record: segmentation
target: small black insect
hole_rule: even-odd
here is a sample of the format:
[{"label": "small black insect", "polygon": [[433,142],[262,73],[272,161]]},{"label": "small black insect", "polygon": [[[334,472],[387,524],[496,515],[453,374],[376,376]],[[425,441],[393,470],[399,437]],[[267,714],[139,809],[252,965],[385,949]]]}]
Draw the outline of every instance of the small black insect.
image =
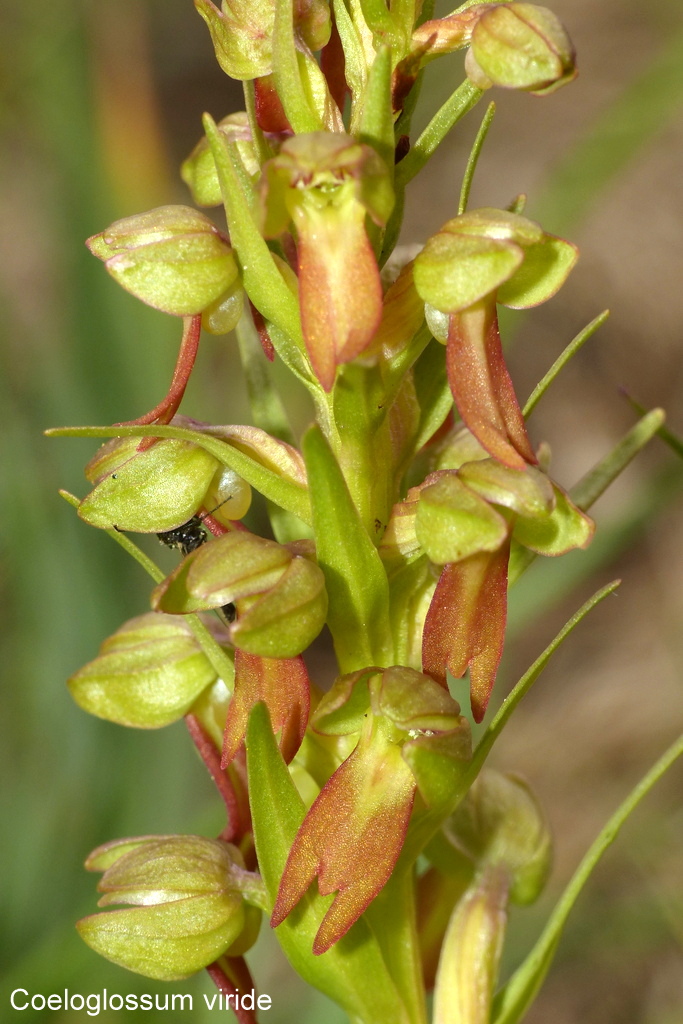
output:
[{"label": "small black insect", "polygon": [[165,532],[157,533],[158,540],[172,549],[179,549],[184,557],[204,544],[207,540],[207,535],[202,525],[203,520],[201,516],[195,515],[189,520],[180,526]]},{"label": "small black insect", "polygon": [[209,512],[199,515],[195,515],[185,523],[168,531],[155,534],[160,542],[172,549],[179,549],[184,556],[186,556],[204,544],[208,538],[202,524],[207,515],[211,515],[225,504],[231,500],[231,495]]},{"label": "small black insect", "polygon": [[[208,537],[202,525],[205,516],[194,515],[190,520],[178,527],[161,533],[157,533],[157,539],[170,548],[180,550],[183,556],[187,556],[207,542]],[[230,603],[223,606],[221,610],[226,620],[230,624],[236,620],[236,609],[234,604]],[[211,514],[221,507],[220,505],[213,509]]]}]

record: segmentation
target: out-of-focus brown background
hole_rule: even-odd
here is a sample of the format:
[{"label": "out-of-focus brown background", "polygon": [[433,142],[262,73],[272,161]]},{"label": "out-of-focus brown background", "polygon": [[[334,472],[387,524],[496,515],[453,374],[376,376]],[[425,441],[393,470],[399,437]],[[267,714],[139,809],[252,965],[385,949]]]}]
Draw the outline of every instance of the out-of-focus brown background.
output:
[{"label": "out-of-focus brown background", "polygon": [[[2,745],[4,953],[2,1006],[15,986],[34,992],[209,992],[203,979],[163,988],[102,961],[79,942],[72,921],[95,908],[94,880],[79,867],[92,846],[117,836],[170,831],[214,833],[221,827],[215,799],[180,727],[142,734],[90,719],[71,704],[63,680],[95,654],[100,640],[146,606],[146,581],[106,537],[84,527],[55,493],[60,485],[83,494],[82,464],[95,447],[91,442],[41,438],[47,425],[124,420],[157,403],[171,371],[180,325],[120,292],[81,242],[117,217],[169,202],[190,202],[175,169],[199,137],[202,110],[219,117],[242,106],[239,89],[217,69],[204,25],[188,0],[54,0],[48,5],[6,4],[3,33],[0,179],[3,435]],[[581,74],[576,83],[547,98],[495,93],[498,112],[476,176],[471,205],[503,205],[525,191],[530,215],[579,244],[583,257],[567,285],[552,302],[509,324],[510,360],[519,394],[525,396],[574,334],[606,306],[612,317],[562,374],[531,419],[531,435],[552,445],[554,475],[569,487],[631,426],[635,416],[617,390],[624,386],[647,406],[664,405],[671,429],[683,435],[683,186],[683,18],[678,0],[557,0],[553,5],[577,44]],[[589,593],[617,576],[625,582],[573,635],[520,708],[494,751],[495,765],[525,774],[543,801],[556,838],[556,867],[539,906],[513,915],[505,970],[519,962],[592,837],[637,779],[681,730],[683,716],[682,464],[657,440],[595,508],[599,534],[590,552],[534,566],[514,591],[510,643],[497,693],[503,694]],[[527,1021],[533,1024],[679,1024],[683,1017],[683,820],[680,765],[646,801],[602,862],[570,919],[555,965]],[[409,192],[404,241],[421,242],[454,212],[466,158],[480,118],[477,109],[444,146]],[[230,342],[207,338],[184,412],[220,422],[243,422],[248,415]],[[275,999],[270,1024],[332,1024],[342,1019],[334,1007],[298,984],[265,935],[254,956],[256,980]],[[433,64],[419,118],[459,81],[459,57]],[[84,1020],[84,1014],[45,1012],[29,1018],[54,1022]],[[100,1020],[143,1019],[145,1014],[111,1014]]]}]

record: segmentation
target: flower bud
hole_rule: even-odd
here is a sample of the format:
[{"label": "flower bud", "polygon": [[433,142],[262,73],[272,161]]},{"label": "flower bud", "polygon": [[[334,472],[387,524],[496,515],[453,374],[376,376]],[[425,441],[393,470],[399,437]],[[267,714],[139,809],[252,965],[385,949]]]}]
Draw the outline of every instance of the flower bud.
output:
[{"label": "flower bud", "polygon": [[[219,65],[228,76],[234,79],[245,81],[264,76],[272,71],[272,52],[275,10],[274,0],[223,0],[220,11],[208,0],[195,0],[195,7],[208,26]],[[327,0],[300,0],[294,6],[294,28],[304,44],[312,51],[320,50],[329,40],[331,29],[330,12]]]},{"label": "flower bud", "polygon": [[179,316],[197,315],[214,302],[238,279],[237,266],[228,242],[211,221],[199,212],[184,206],[167,206],[117,221],[104,231],[86,240],[89,250],[104,262],[107,270],[125,289],[146,303],[162,311]]},{"label": "flower bud", "polygon": [[[197,205],[209,207],[222,205],[223,199],[214,158],[207,139],[204,135],[181,166],[181,177],[190,190],[194,201]],[[260,169],[246,112],[240,111],[229,115],[221,120],[217,125],[218,130],[228,143],[233,143],[246,173],[254,179],[259,173]]]},{"label": "flower bud", "polygon": [[301,653],[322,629],[327,611],[327,597],[322,570],[308,558],[272,541],[244,532],[231,532],[193,552],[152,594],[152,607],[175,614],[222,607],[229,602],[235,604],[238,618],[231,628],[231,639],[236,646],[248,653],[268,658],[291,658]]},{"label": "flower bud", "polygon": [[514,2],[492,5],[484,10],[474,26],[465,65],[468,76],[478,88],[486,88],[492,85],[529,91],[536,95],[548,93],[573,80],[577,76],[574,48],[562,24],[552,11],[532,4]]},{"label": "flower bud", "polygon": [[127,440],[103,446],[87,467],[88,476],[98,478],[98,483],[79,505],[78,516],[91,525],[104,529],[116,528],[138,532],[157,533],[173,529],[188,521],[201,506],[205,495],[219,464],[215,457],[191,442],[174,439],[162,439],[142,452],[137,451],[138,438],[134,446]]},{"label": "flower bud", "polygon": [[69,690],[76,703],[86,711],[96,716],[125,726],[143,728],[158,728],[176,721],[186,713],[200,694],[216,680],[216,673],[184,621],[172,616],[149,613],[130,620],[101,645],[99,656],[75,673],[68,681]]},{"label": "flower bud", "polygon": [[[418,292],[426,303],[443,314],[462,311],[490,295],[494,295],[499,303],[516,308],[525,308],[545,302],[561,287],[577,259],[576,248],[569,243],[545,233],[537,223],[508,211],[483,208],[465,213],[445,223],[438,233],[430,238],[415,261],[414,280]],[[444,324],[430,312],[430,318],[439,339],[444,340]]]},{"label": "flower bud", "polygon": [[482,772],[459,807],[444,828],[446,836],[455,847],[470,856],[477,866],[491,865],[505,870],[509,876],[510,899],[518,904],[532,903],[541,892],[550,870],[552,853],[550,833],[539,805],[527,784],[518,777],[486,769]]},{"label": "flower bud", "polygon": [[489,867],[468,889],[456,905],[451,917],[441,951],[435,987],[433,1024],[490,1024],[492,1000],[497,978],[507,919],[507,880],[504,872]]},{"label": "flower bud", "polygon": [[180,836],[151,837],[100,847],[85,864],[91,870],[105,870],[97,889],[105,894],[99,902],[100,907],[122,902],[130,907],[82,918],[77,925],[80,935],[88,945],[102,956],[134,972],[160,980],[176,980],[185,978],[207,966],[228,950],[239,938],[245,927],[242,877],[246,875],[240,853],[235,847],[221,841],[186,835]]}]

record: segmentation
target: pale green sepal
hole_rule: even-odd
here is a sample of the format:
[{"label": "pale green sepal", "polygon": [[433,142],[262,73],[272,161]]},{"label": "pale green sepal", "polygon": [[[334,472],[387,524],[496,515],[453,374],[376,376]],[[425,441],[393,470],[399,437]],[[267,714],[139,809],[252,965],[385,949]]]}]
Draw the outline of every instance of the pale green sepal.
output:
[{"label": "pale green sepal", "polygon": [[569,914],[582,890],[602,856],[617,837],[622,827],[642,800],[665,773],[683,753],[683,737],[680,737],[662,756],[631,792],[606,824],[585,855],[555,907],[539,939],[529,955],[495,998],[491,1024],[517,1024],[521,1021],[541,986],[550,966]]},{"label": "pale green sepal", "polygon": [[548,477],[534,466],[528,466],[522,470],[510,469],[491,457],[466,463],[459,468],[458,476],[466,486],[488,501],[508,508],[520,515],[534,519],[542,519],[548,516],[555,507],[556,501],[552,485]]},{"label": "pale green sepal", "polygon": [[517,309],[523,309],[535,306],[548,300],[560,289],[577,261],[579,255],[577,247],[564,240],[547,234],[543,240],[525,248],[524,261],[511,278],[500,286],[497,292],[497,301],[503,305]]},{"label": "pale green sepal", "polygon": [[429,239],[421,253],[416,257],[414,269],[414,282],[419,295],[424,301],[442,312],[451,313],[467,308],[497,289],[522,265],[525,253],[521,246],[509,239],[496,239],[443,230]]},{"label": "pale green sepal", "polygon": [[477,552],[497,550],[507,537],[508,525],[505,519],[483,499],[467,487],[454,475],[449,473],[421,491],[416,520],[417,537],[430,560],[439,565],[457,562]]},{"label": "pale green sepal", "polygon": [[155,979],[170,981],[187,978],[216,960],[241,933],[244,922],[241,896],[228,894],[222,899],[212,894],[191,897],[155,906],[137,906],[89,916],[80,920],[76,926],[82,938],[90,948],[107,959],[136,973]]},{"label": "pale green sepal", "polygon": [[[376,941],[361,918],[340,941],[319,957],[311,953],[313,941],[332,899],[314,894],[314,888],[303,897],[296,908],[277,928],[276,935],[288,959],[303,979],[342,1006],[356,1024],[373,1024],[378,1021],[390,1021],[394,1024],[408,1024],[408,1016],[390,977]],[[305,805],[298,794],[275,741],[265,705],[259,703],[251,714],[246,738],[249,791],[255,842],[260,869],[271,899],[274,903],[290,849],[305,816]]]},{"label": "pale green sepal", "polygon": [[162,841],[173,837],[169,835],[147,835],[138,837],[113,840],[99,846],[89,854],[84,863],[86,870],[94,872],[104,872],[119,859],[128,853],[150,842]]},{"label": "pale green sepal", "polygon": [[276,334],[270,334],[276,349],[291,370],[309,385],[314,381],[309,367],[302,336],[297,301],[285,282],[262,235],[259,230],[247,203],[231,158],[228,145],[210,115],[205,113],[203,123],[216,166],[224,201],[232,245],[242,270],[244,287],[257,309],[284,332],[296,346],[298,360],[292,360],[290,351],[279,345]]},{"label": "pale green sepal", "polygon": [[324,627],[328,604],[324,577],[320,568],[305,558],[296,557],[291,563],[276,586],[256,603],[239,615],[232,631],[232,638],[235,645],[246,652],[263,657],[292,658],[302,653],[313,641]]},{"label": "pale green sepal", "polygon": [[579,509],[562,489],[553,484],[556,500],[555,507],[549,515],[542,519],[518,518],[513,531],[513,537],[520,544],[539,554],[554,556],[563,554],[575,548],[586,548],[591,541],[595,530],[595,525],[592,519]]},{"label": "pale green sepal", "polygon": [[347,672],[373,664],[386,664],[390,649],[389,590],[386,573],[376,549],[364,528],[337,461],[318,427],[314,425],[304,435],[302,447],[307,469],[318,562],[325,575],[329,602],[328,620],[342,672]]},{"label": "pale green sepal", "polygon": [[119,220],[87,241],[90,251],[105,262],[106,269],[124,288],[146,303],[165,312],[179,316],[196,315],[236,282],[237,267],[228,241],[207,217],[190,207],[169,205]]},{"label": "pale green sepal", "polygon": [[115,527],[136,532],[164,532],[181,525],[191,518],[201,505],[217,466],[216,458],[199,445],[183,440],[165,440],[129,458],[99,482],[78,508],[79,517],[93,526],[108,529]]},{"label": "pale green sepal", "polygon": [[373,674],[379,674],[380,669],[368,668],[367,670],[353,673],[337,678],[328,692],[324,694],[320,702],[311,716],[311,725],[315,731],[327,735],[349,735],[360,731],[365,717],[370,709],[370,695],[368,687],[369,680]]},{"label": "pale green sepal", "polygon": [[272,4],[267,0],[254,0],[249,4],[237,4],[223,3],[223,10],[219,11],[209,0],[194,0],[196,9],[208,27],[214,47],[217,60],[222,70],[230,77],[237,80],[249,80],[271,73],[272,61],[270,36],[272,32]]},{"label": "pale green sepal", "polygon": [[125,726],[141,728],[158,728],[170,724],[183,716],[202,692],[216,680],[216,673],[184,622],[151,613],[132,620],[101,645],[100,655],[73,675],[68,681],[68,687],[76,703],[86,711],[96,716]]},{"label": "pale green sepal", "polygon": [[105,266],[110,275],[126,290],[147,304],[161,311],[178,316],[196,315],[217,299],[236,280],[237,270],[234,258],[228,247],[216,234],[203,234],[161,241],[106,259]]}]

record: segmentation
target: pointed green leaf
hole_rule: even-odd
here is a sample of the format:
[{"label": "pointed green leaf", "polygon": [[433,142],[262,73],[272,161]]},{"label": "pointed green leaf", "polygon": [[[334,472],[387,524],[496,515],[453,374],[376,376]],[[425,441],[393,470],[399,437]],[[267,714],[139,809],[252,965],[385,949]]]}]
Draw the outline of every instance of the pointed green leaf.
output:
[{"label": "pointed green leaf", "polygon": [[309,103],[302,81],[295,45],[294,24],[294,0],[275,0],[275,17],[272,42],[273,48],[273,74],[277,92],[288,120],[296,134],[300,134],[319,131],[323,126],[318,115]]},{"label": "pointed green leaf", "polygon": [[329,601],[328,623],[333,636],[341,671],[347,672],[373,664],[385,664],[389,652],[390,632],[388,615],[389,589],[385,571],[376,549],[363,526],[337,461],[318,427],[314,426],[304,435],[302,447],[307,469],[318,562],[325,575]]},{"label": "pointed green leaf", "polygon": [[[301,901],[298,906],[277,928],[277,937],[293,967],[308,983],[322,991],[344,1008],[353,1020],[367,1024],[377,1021],[390,1021],[394,1024],[408,1024],[408,1017],[386,968],[376,941],[363,920],[357,922],[343,938],[324,954],[315,957],[311,952],[313,941],[331,901],[330,897],[323,898],[310,892]],[[305,815],[305,807],[292,781],[274,738],[265,704],[258,704],[252,713],[247,733],[247,763],[251,809],[259,866],[271,898],[274,902],[290,849]]]},{"label": "pointed green leaf", "polygon": [[588,509],[626,467],[635,456],[659,430],[665,421],[665,412],[661,409],[653,409],[642,418],[619,442],[612,451],[595,465],[571,490],[571,497],[580,508]]},{"label": "pointed green leaf", "polygon": [[370,145],[378,152],[392,173],[394,165],[394,126],[391,105],[391,50],[386,46],[380,46],[374,61],[369,70],[368,80],[364,96],[358,136],[361,141]]},{"label": "pointed green leaf", "polygon": [[563,368],[600,326],[606,321],[610,314],[610,310],[605,310],[586,326],[567,346],[533,390],[523,409],[523,417],[527,420],[537,404]]},{"label": "pointed green leaf", "polygon": [[210,116],[206,113],[203,123],[216,166],[223,196],[233,249],[241,268],[244,287],[257,309],[270,321],[279,327],[284,337],[270,336],[282,359],[294,373],[308,384],[313,380],[304,354],[297,299],[289,289],[275,263],[272,255],[258,228],[242,188],[230,154],[230,147]]}]

